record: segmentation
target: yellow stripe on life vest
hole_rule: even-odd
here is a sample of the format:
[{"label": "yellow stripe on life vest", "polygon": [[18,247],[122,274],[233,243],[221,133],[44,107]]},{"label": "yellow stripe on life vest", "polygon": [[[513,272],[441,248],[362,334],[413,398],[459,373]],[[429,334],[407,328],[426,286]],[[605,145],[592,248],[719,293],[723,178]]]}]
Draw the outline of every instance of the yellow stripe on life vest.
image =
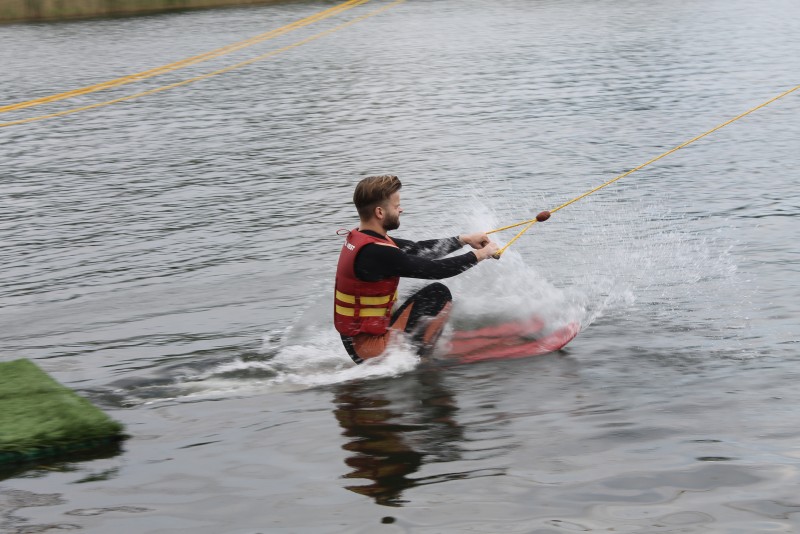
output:
[{"label": "yellow stripe on life vest", "polygon": [[[359,310],[359,317],[382,317],[387,314],[387,310],[384,308],[363,308]],[[335,312],[338,314],[351,317],[355,317],[355,309],[343,306],[337,305],[335,307]]]},{"label": "yellow stripe on life vest", "polygon": [[382,317],[387,315],[387,310],[384,308],[362,308],[359,312],[359,317]]},{"label": "yellow stripe on life vest", "polygon": [[337,304],[335,307],[335,312],[338,314],[351,317],[355,316],[355,309],[353,308],[344,307]]},{"label": "yellow stripe on life vest", "polygon": [[336,290],[335,294],[335,298],[340,301],[351,304],[355,304],[356,300],[356,297],[352,295],[345,294],[337,290]]},{"label": "yellow stripe on life vest", "polygon": [[386,304],[392,299],[391,295],[387,295],[383,296],[374,296],[372,297],[368,296],[364,296],[360,297],[360,303],[363,305],[381,305]]},{"label": "yellow stripe on life vest", "polygon": [[[392,295],[386,295],[384,296],[363,296],[358,299],[361,305],[381,305],[389,303],[392,299]],[[337,300],[350,304],[355,304],[357,299],[355,296],[343,293],[337,290],[335,296]]]}]

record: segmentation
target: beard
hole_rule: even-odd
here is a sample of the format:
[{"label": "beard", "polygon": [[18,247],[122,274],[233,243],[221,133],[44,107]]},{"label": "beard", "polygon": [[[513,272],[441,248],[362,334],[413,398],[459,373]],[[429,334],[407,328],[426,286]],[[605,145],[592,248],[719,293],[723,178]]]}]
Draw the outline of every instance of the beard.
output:
[{"label": "beard", "polygon": [[386,232],[398,229],[400,225],[399,215],[388,215],[388,213],[383,222],[382,227]]}]

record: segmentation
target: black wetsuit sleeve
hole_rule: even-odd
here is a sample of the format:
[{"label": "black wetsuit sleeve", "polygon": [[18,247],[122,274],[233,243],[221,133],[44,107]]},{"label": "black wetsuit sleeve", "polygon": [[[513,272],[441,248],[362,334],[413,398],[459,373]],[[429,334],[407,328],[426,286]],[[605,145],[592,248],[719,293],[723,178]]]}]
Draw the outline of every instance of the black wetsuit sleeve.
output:
[{"label": "black wetsuit sleeve", "polygon": [[456,236],[447,238],[418,241],[419,242],[393,238],[393,240],[404,253],[431,259],[441,258],[464,247]]},{"label": "black wetsuit sleeve", "polygon": [[[470,268],[478,263],[476,255],[470,252],[455,257],[440,259],[430,259],[443,256],[462,247],[457,238],[450,238],[443,240],[436,240],[417,242],[394,239],[399,248],[376,244],[365,245],[360,251],[354,265],[356,277],[365,281],[376,281],[395,276],[436,280],[452,277]],[[407,252],[407,250],[415,251],[418,255]]]}]

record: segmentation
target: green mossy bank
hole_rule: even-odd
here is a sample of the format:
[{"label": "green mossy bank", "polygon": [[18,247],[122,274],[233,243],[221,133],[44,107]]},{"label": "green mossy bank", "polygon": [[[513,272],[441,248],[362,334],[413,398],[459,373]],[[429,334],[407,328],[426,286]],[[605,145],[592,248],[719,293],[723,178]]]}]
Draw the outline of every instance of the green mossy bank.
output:
[{"label": "green mossy bank", "polygon": [[58,383],[29,360],[17,360],[0,364],[0,468],[10,464],[41,460],[47,458],[68,457],[73,454],[89,451],[122,440],[123,427],[88,401]]},{"label": "green mossy bank", "polygon": [[0,0],[0,23],[35,21],[51,21],[155,13],[167,11],[249,5],[276,3],[282,0]]}]

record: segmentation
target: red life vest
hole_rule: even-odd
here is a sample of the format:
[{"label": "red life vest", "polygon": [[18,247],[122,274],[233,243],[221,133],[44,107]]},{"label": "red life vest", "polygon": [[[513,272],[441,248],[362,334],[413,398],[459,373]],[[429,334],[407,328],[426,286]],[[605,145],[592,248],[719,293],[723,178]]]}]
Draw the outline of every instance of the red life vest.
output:
[{"label": "red life vest", "polygon": [[385,246],[398,247],[388,236],[384,239],[371,236],[355,229],[349,232],[341,251],[338,263],[335,285],[334,324],[338,332],[346,336],[354,336],[361,333],[376,335],[383,335],[389,328],[393,305],[397,300],[397,290],[399,283],[399,277],[393,277],[374,282],[369,282],[358,279],[354,269],[355,259],[363,246],[374,243]]}]

